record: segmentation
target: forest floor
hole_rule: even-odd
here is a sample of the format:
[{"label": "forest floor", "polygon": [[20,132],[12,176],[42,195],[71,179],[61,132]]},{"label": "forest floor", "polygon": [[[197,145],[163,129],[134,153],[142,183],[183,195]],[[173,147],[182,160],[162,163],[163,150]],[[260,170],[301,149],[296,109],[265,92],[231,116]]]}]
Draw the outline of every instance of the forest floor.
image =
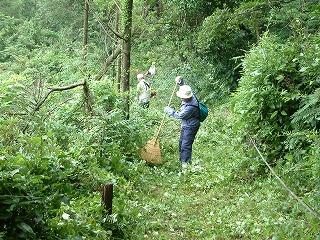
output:
[{"label": "forest floor", "polygon": [[194,145],[193,162],[185,172],[181,171],[177,154],[178,134],[173,133],[179,131],[179,125],[175,125],[168,135],[161,139],[165,146],[164,153],[164,163],[159,166],[150,166],[141,173],[139,180],[135,184],[136,188],[132,195],[132,201],[138,214],[138,228],[144,239],[266,239],[316,239],[319,235],[319,230],[315,224],[310,224],[315,221],[310,214],[305,214],[304,210],[292,199],[288,195],[270,175],[252,178],[247,174],[240,174],[241,163],[245,159],[251,161],[246,155],[245,150],[234,142],[227,122],[211,115],[201,127]]}]

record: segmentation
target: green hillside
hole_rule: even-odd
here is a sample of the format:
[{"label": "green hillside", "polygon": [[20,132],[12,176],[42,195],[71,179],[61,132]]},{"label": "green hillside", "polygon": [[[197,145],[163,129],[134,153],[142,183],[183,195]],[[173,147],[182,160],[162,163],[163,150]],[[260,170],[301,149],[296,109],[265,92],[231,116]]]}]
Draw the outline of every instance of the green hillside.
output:
[{"label": "green hillside", "polygon": [[[202,239],[320,239],[320,234],[320,36],[320,2],[315,0],[196,0],[116,0],[112,1],[90,0],[0,0],[0,240],[39,239],[115,239],[195,240]],[[200,100],[209,107],[209,115],[201,125],[193,145],[192,162],[186,168],[182,168],[179,155],[180,122],[163,112],[173,94],[170,106],[178,110],[182,102],[176,95],[175,78],[180,75]],[[159,139],[162,164],[151,164],[141,157],[141,151],[148,141],[156,136],[160,126]],[[144,73],[151,86],[152,97],[149,108],[143,108],[138,104],[137,77],[138,73]],[[103,204],[103,185],[112,184],[112,213]],[[146,73],[153,62],[156,74]]]}]

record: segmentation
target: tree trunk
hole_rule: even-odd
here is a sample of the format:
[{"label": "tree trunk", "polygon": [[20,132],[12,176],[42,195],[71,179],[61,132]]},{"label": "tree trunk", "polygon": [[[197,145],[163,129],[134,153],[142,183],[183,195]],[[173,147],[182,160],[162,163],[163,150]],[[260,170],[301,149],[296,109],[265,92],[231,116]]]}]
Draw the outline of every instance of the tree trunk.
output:
[{"label": "tree trunk", "polygon": [[[116,76],[117,82],[117,86],[118,92],[120,92],[121,80],[121,65],[122,61],[121,58],[121,54],[117,56],[119,57],[118,58],[116,66],[117,66],[116,72],[117,72]],[[115,22],[115,31],[118,32],[119,32],[120,28],[120,4],[118,0],[117,4],[115,4],[116,11]],[[120,46],[122,40],[116,37],[117,39],[117,46]]]},{"label": "tree trunk", "polygon": [[88,79],[89,77],[87,73],[88,73],[87,65],[88,45],[88,23],[89,7],[88,0],[84,0],[84,13],[83,32],[83,51],[84,71],[85,74],[84,79],[84,83],[83,88],[85,104],[85,108],[88,113],[92,114],[93,110],[92,105],[92,97],[88,84]]},{"label": "tree trunk", "polygon": [[131,42],[132,22],[132,18],[133,0],[128,0],[126,1],[125,10],[125,17],[124,30],[123,51],[123,59],[122,80],[122,90],[124,94],[125,92],[125,105],[124,110],[126,119],[129,119],[129,103],[130,81],[130,62]]},{"label": "tree trunk", "polygon": [[87,65],[88,43],[88,21],[89,7],[88,0],[84,0],[84,14],[83,31],[83,57],[85,69],[84,69],[86,74],[87,72]]},{"label": "tree trunk", "polygon": [[122,67],[122,57],[121,53],[118,57],[117,70],[117,87],[119,93],[121,90],[121,83]]}]

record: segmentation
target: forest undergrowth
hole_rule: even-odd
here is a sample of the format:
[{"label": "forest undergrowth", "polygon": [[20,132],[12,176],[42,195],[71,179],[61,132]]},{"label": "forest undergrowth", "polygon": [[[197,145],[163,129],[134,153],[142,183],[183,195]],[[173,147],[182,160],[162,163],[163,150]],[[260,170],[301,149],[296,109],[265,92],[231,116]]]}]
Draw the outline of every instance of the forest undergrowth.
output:
[{"label": "forest undergrowth", "polygon": [[[46,0],[0,0],[0,240],[39,239],[53,240],[148,239],[320,239],[319,220],[294,200],[272,175],[250,143],[251,136],[270,165],[289,187],[305,202],[316,210],[320,209],[320,17],[320,1],[290,0],[239,0],[235,1],[139,0],[100,1]],[[198,97],[210,107],[209,118],[202,124],[194,145],[193,162],[186,172],[181,172],[178,156],[179,121],[167,118],[160,137],[164,163],[157,166],[150,166],[139,157],[139,151],[157,129],[178,75],[182,76]],[[137,74],[145,72],[155,61],[156,72],[150,83],[156,94],[148,110],[139,108],[136,99]],[[107,215],[101,200],[101,186],[110,183],[114,185],[113,214]],[[172,105],[177,109],[180,102],[175,96]]]},{"label": "forest undergrowth", "polygon": [[[211,110],[210,117],[200,128],[194,147],[193,162],[186,172],[182,172],[179,166],[177,148],[179,127],[178,123],[168,120],[166,128],[161,139],[163,149],[164,163],[158,166],[135,165],[131,170],[135,180],[131,198],[127,203],[127,207],[136,214],[136,225],[132,239],[317,239],[319,235],[318,223],[315,218],[290,197],[287,191],[281,187],[275,178],[266,170],[264,174],[260,176],[251,175],[250,169],[244,167],[246,161],[262,161],[257,164],[263,166],[263,161],[251,157],[253,148],[245,143],[241,143],[239,139],[232,129],[233,117],[227,105],[223,105]],[[312,198],[306,200],[312,202]]]}]

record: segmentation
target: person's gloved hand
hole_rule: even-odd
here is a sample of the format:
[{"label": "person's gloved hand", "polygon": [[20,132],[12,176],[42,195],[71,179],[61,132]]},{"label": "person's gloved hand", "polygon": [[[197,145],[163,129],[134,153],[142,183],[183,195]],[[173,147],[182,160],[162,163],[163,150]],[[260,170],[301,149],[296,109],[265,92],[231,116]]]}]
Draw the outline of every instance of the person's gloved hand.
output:
[{"label": "person's gloved hand", "polygon": [[168,106],[167,105],[164,109],[164,112],[168,114],[168,115],[172,115],[174,113],[174,109]]},{"label": "person's gloved hand", "polygon": [[181,84],[182,80],[182,76],[177,76],[175,79],[176,84]]}]

